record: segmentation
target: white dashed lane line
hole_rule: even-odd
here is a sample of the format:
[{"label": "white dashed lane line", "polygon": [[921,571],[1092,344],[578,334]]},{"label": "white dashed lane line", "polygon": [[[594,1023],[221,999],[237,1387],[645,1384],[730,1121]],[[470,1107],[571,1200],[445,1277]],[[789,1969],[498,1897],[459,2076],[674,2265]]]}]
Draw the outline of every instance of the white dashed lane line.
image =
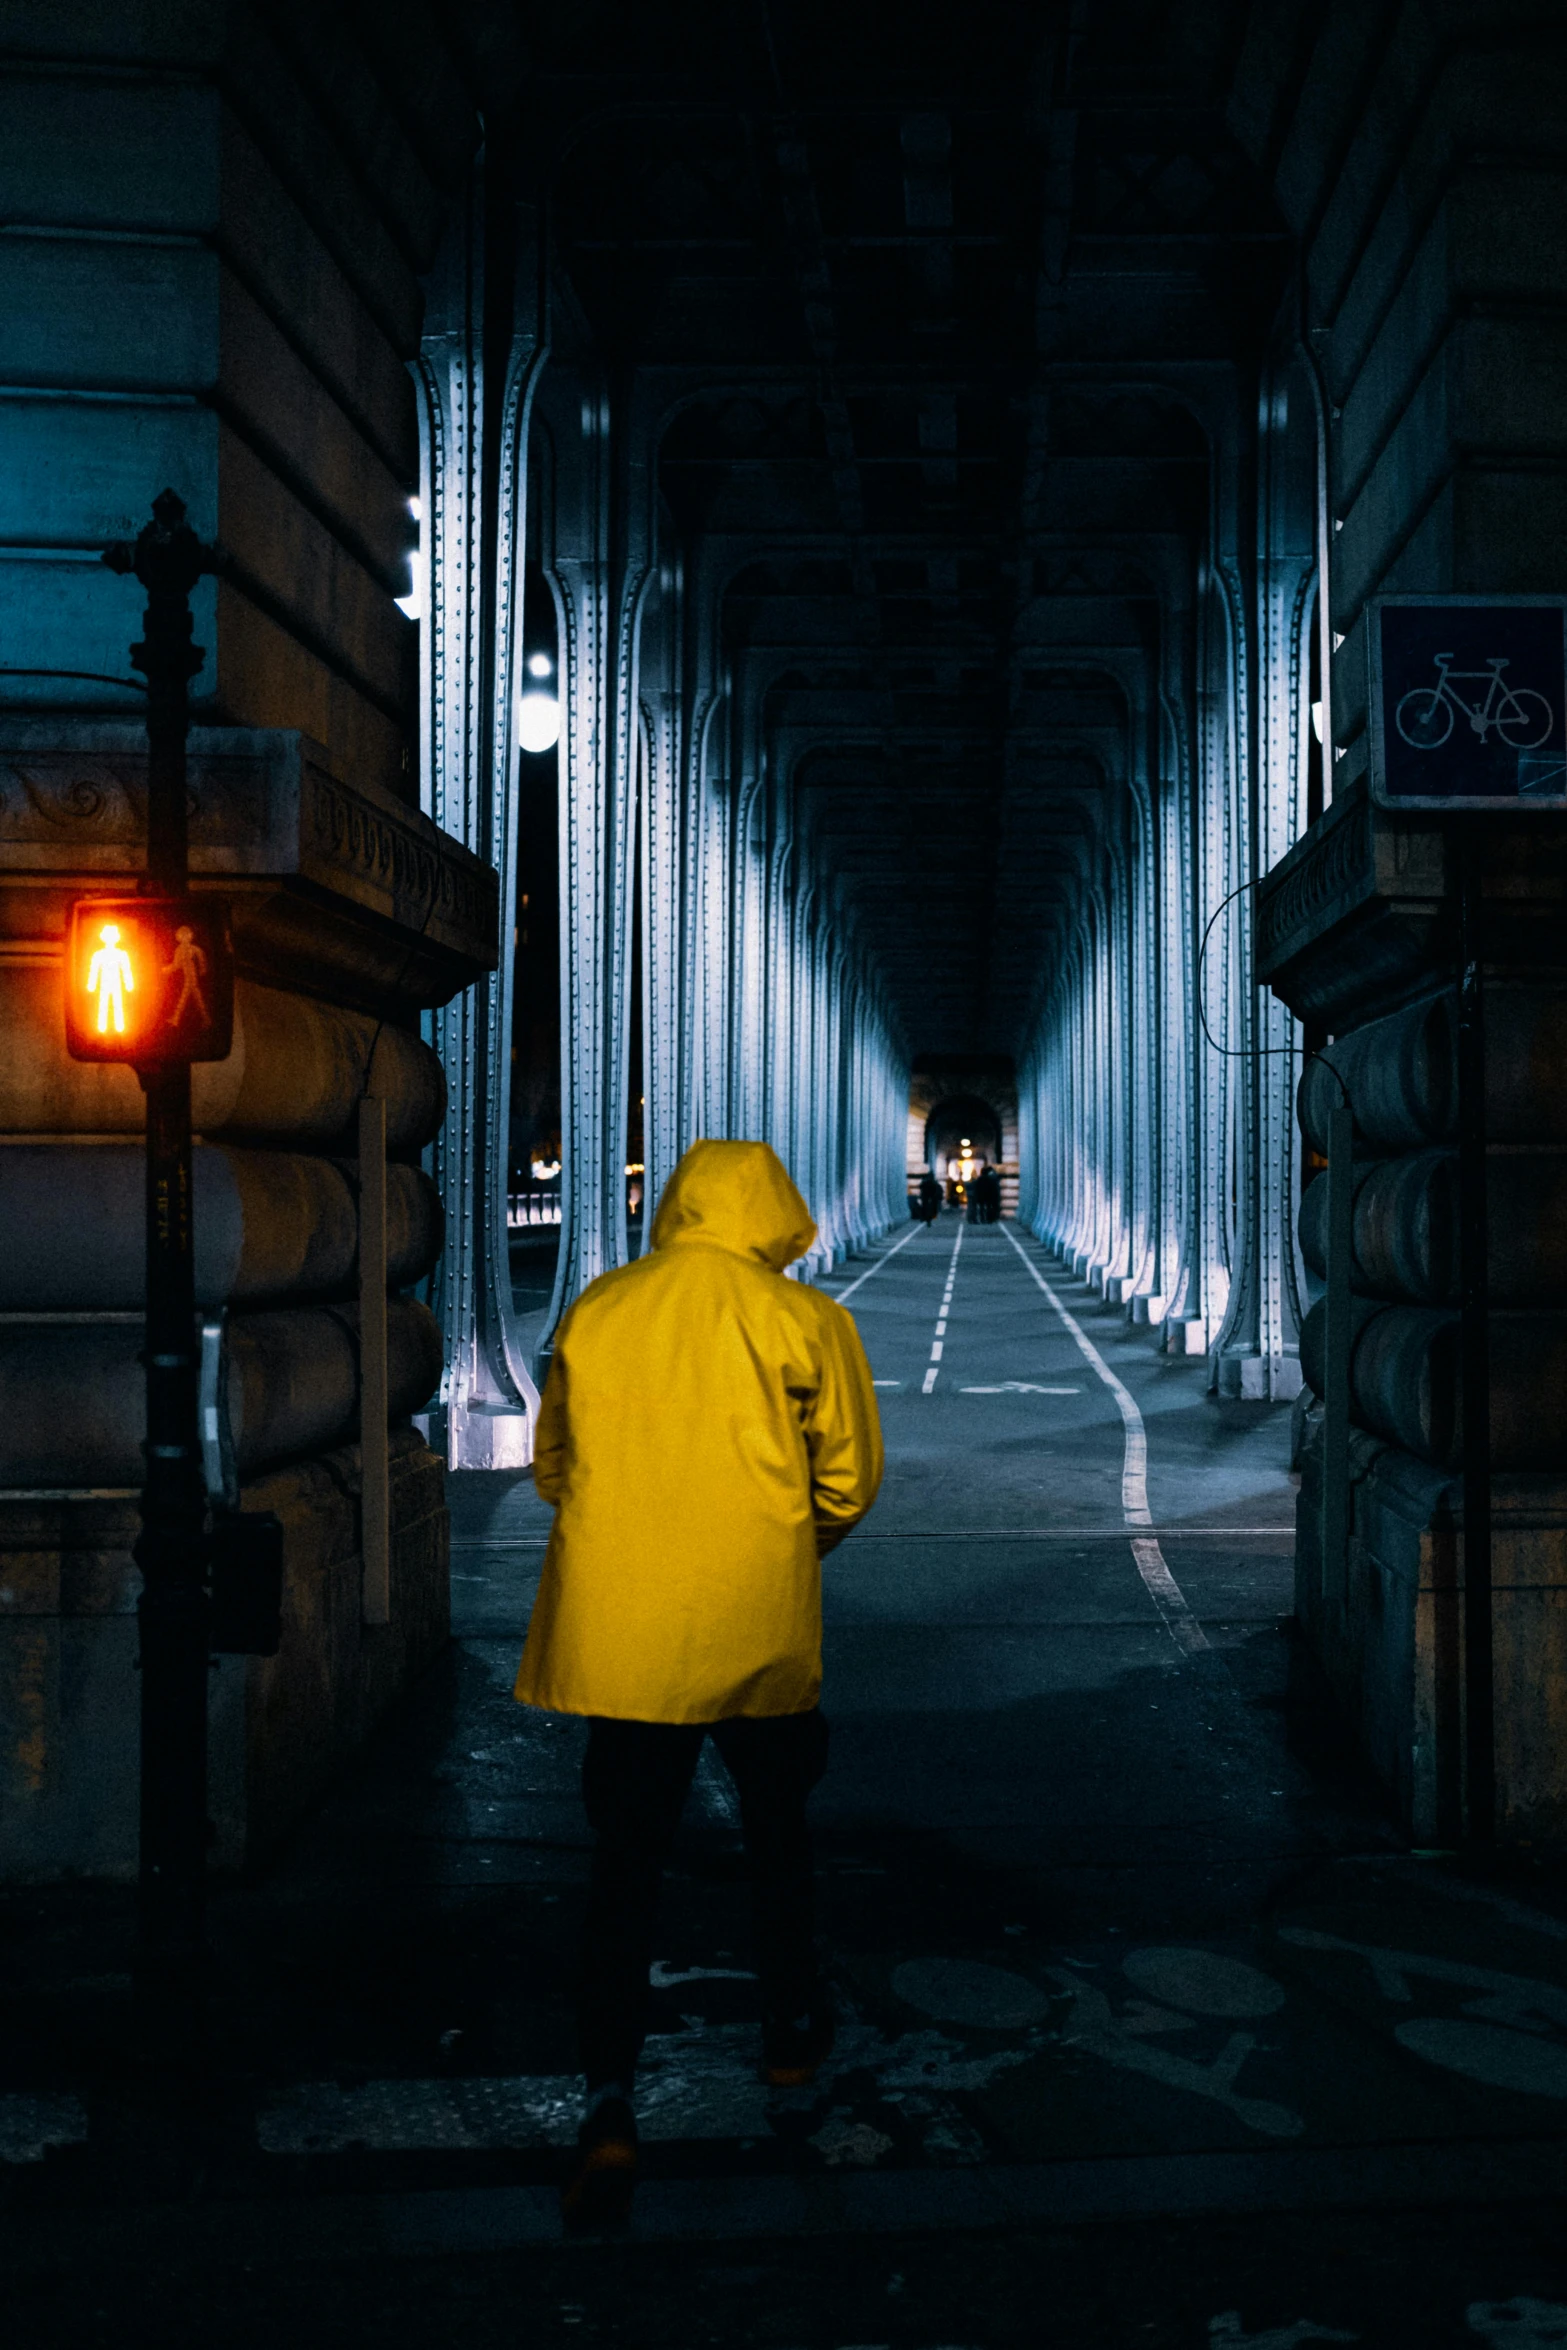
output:
[{"label": "white dashed lane line", "polygon": [[965,1231],[965,1224],[960,1220],[935,1329],[929,1364],[924,1377],[922,1393],[928,1395],[934,1390],[942,1357],[959,1256]]},{"label": "white dashed lane line", "polygon": [[1188,1655],[1208,1649],[1209,1642],[1167,1565],[1153,1528],[1147,1488],[1147,1445],[1145,1425],[1135,1400],[1063,1304],[1009,1227],[1001,1227],[1031,1276],[1089,1364],[1112,1393],[1123,1423],[1122,1510],[1131,1538],[1131,1548],[1141,1579],[1173,1640]]},{"label": "white dashed lane line", "polygon": [[869,1267],[835,1295],[835,1302],[842,1304],[886,1265],[892,1258],[924,1229],[924,1225],[911,1225],[911,1229],[890,1247]]}]

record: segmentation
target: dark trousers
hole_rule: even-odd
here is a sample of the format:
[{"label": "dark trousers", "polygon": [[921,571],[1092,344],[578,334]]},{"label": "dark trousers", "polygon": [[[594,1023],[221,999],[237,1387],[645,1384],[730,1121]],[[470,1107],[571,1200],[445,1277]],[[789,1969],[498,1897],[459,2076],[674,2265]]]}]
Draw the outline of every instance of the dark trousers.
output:
[{"label": "dark trousers", "polygon": [[630,2083],[645,2035],[656,1912],[661,1880],[705,1736],[710,1733],[736,1785],[753,1894],[756,1962],[765,2014],[793,2019],[807,2009],[817,1985],[814,1881],[805,1803],[827,1767],[828,1726],[819,1710],[797,1715],[733,1718],[707,1725],[679,1725],[593,1718],[583,1768],[584,1807],[596,1837],[579,1980],[579,2043],[589,2090],[616,2079]]}]

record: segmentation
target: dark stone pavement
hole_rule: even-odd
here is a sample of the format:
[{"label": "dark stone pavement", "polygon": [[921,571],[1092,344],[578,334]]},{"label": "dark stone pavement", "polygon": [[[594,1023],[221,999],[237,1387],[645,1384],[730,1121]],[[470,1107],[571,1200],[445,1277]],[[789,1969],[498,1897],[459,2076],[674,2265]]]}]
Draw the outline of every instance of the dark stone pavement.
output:
[{"label": "dark stone pavement", "polygon": [[759,2084],[733,1796],[716,1760],[705,1761],[667,1896],[642,2114],[649,2159],[630,2240],[562,2245],[552,2184],[575,2122],[569,1964],[587,1849],[575,1788],[581,1725],[520,1712],[508,1695],[548,1520],[525,1478],[454,1480],[456,1642],[356,1777],[258,1883],[218,1892],[209,2061],[180,2092],[133,2054],[126,1900],[90,1887],[11,1895],[0,1907],[8,2001],[0,2158],[0,2241],[18,2342],[582,2342],[993,2350],[1008,2345],[1567,2342],[1560,2213],[1567,2167],[1567,1877],[1529,1854],[1490,1876],[1405,1850],[1290,1632],[1293,1509],[1286,1408],[1212,1401],[1201,1365],[1159,1355],[1030,1243],[1026,1252],[1134,1401],[1147,1435],[1150,1539],[1173,1584],[1139,1571],[1123,1511],[1124,1415],[1002,1228],[966,1229],[939,1226],[840,1273],[881,1383],[890,1465],[882,1502],[826,1569],[826,1689],[834,1762],[817,1804],[826,1921],[844,2017],[836,2064],[816,2090],[769,2099]]}]

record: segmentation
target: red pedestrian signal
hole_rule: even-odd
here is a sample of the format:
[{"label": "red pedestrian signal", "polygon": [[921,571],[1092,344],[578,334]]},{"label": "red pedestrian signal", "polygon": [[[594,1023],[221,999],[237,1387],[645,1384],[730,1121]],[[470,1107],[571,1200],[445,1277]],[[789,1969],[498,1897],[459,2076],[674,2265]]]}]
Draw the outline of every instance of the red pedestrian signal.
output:
[{"label": "red pedestrian signal", "polygon": [[67,948],[65,1002],[67,1047],[72,1058],[152,1066],[226,1059],[232,1044],[233,963],[226,904],[211,898],[82,898],[72,907]]}]

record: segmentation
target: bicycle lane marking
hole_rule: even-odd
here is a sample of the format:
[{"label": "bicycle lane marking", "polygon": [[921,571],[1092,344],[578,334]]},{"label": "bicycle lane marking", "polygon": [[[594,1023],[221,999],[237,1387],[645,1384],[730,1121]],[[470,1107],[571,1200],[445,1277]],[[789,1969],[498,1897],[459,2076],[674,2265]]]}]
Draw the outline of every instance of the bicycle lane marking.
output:
[{"label": "bicycle lane marking", "polygon": [[935,1386],[943,1353],[948,1318],[955,1282],[958,1258],[964,1237],[965,1223],[960,1219],[935,1329],[929,1365],[924,1376],[922,1394],[929,1396]]},{"label": "bicycle lane marking", "polygon": [[[834,1302],[843,1303],[860,1287],[882,1269],[899,1250],[908,1245],[918,1235],[923,1226],[915,1225],[881,1255],[868,1269],[847,1285],[845,1289],[837,1293]],[[823,1293],[830,1296],[834,1294],[824,1288]]]},{"label": "bicycle lane marking", "polygon": [[[1002,1224],[1003,1232],[1086,1360],[1115,1398],[1123,1426],[1122,1512],[1129,1529],[1153,1527],[1148,1500],[1146,1429],[1137,1403],[1030,1258],[1008,1225]],[[1172,1638],[1185,1654],[1196,1655],[1211,1646],[1165,1561],[1157,1535],[1151,1532],[1131,1534],[1132,1555],[1149,1595]]]}]

